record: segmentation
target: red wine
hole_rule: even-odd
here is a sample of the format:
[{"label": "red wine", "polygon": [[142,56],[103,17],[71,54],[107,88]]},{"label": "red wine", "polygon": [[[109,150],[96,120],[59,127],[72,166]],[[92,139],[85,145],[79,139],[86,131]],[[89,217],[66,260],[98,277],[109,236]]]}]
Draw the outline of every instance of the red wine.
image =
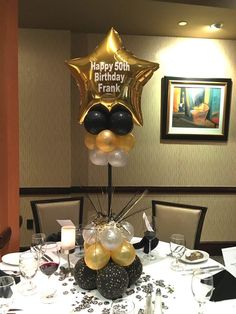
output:
[{"label": "red wine", "polygon": [[53,274],[57,269],[59,265],[59,263],[51,262],[47,262],[43,263],[41,266],[40,264],[40,269],[45,275],[49,276]]}]

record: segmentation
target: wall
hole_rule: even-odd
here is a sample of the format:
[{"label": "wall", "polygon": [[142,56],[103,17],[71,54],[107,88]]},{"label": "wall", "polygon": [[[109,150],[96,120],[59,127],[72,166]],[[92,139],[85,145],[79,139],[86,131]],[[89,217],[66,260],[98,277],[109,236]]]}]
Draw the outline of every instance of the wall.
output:
[{"label": "wall", "polygon": [[[142,97],[143,127],[135,127],[136,147],[129,153],[129,160],[126,167],[113,170],[113,184],[117,186],[236,186],[235,165],[236,142],[235,105],[235,93],[233,87],[228,141],[224,143],[210,142],[165,143],[160,140],[160,115],[161,77],[166,76],[197,77],[212,77],[231,78],[234,83],[236,64],[235,55],[236,41],[142,36],[121,36],[124,46],[138,57],[159,63],[160,67],[143,89]],[[69,32],[59,31],[20,30],[20,62],[21,150],[21,187],[60,186],[98,186],[107,184],[107,168],[95,166],[88,162],[87,151],[83,145],[84,127],[77,124],[79,97],[79,92],[73,79],[71,85],[71,107],[65,107],[70,101],[70,76],[62,61],[68,57],[70,47],[72,57],[84,56],[93,51],[105,35],[95,35],[71,34],[71,48]],[[207,206],[208,210],[202,235],[202,241],[236,241],[235,231],[236,217],[235,213],[236,195],[159,195],[146,196],[136,208],[144,208],[150,205],[151,199],[158,199]],[[132,195],[113,195],[113,210],[117,212]],[[27,217],[31,217],[29,198],[21,198],[22,209]],[[141,230],[139,214],[133,220],[137,230]],[[89,218],[94,212],[88,202],[85,207]],[[38,71],[37,62],[43,59],[45,63]],[[47,53],[47,48],[51,46],[51,42],[58,45]],[[43,132],[46,141],[38,140]],[[32,50],[28,56],[25,51],[31,47]],[[94,195],[97,206],[99,206],[98,197]],[[52,69],[57,68],[61,69],[55,74]],[[33,135],[32,140],[29,136],[29,131]],[[37,128],[30,129],[36,124]],[[53,89],[49,88],[53,82]]]}]

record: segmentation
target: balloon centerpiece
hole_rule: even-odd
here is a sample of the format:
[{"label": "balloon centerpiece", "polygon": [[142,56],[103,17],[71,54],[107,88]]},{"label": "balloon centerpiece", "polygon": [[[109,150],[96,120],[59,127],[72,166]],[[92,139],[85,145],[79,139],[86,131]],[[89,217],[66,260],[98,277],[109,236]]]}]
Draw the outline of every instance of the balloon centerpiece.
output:
[{"label": "balloon centerpiece", "polygon": [[[89,151],[89,159],[94,165],[107,166],[111,176],[111,167],[122,167],[126,165],[128,160],[128,155],[135,145],[135,138],[132,132],[135,123],[141,127],[143,123],[141,108],[141,95],[143,87],[158,68],[158,64],[138,58],[124,48],[117,32],[112,28],[104,39],[92,53],[87,56],[65,61],[75,79],[80,92],[79,122],[84,125],[86,131],[84,142]],[[106,298],[113,299],[120,297],[125,291],[129,285],[133,284],[140,276],[142,272],[142,265],[131,242],[134,232],[134,227],[124,219],[139,199],[128,203],[115,217],[111,211],[111,182],[108,178],[108,216],[100,215],[85,227],[83,234],[85,251],[84,258],[78,261],[74,270],[75,279],[80,287],[88,290],[97,288],[100,293]]]}]

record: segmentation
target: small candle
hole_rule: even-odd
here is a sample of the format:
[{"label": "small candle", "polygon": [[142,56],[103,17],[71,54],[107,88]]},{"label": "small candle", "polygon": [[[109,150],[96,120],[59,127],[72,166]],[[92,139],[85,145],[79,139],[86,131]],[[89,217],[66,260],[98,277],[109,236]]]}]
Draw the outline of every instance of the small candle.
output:
[{"label": "small candle", "polygon": [[61,229],[61,245],[62,249],[67,250],[71,250],[75,248],[75,226],[63,226]]}]

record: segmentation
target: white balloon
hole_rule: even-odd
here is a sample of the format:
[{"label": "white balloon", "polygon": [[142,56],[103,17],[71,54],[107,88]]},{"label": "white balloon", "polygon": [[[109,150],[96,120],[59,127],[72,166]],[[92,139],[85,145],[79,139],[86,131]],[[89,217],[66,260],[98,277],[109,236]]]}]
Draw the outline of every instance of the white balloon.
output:
[{"label": "white balloon", "polygon": [[96,150],[90,150],[89,153],[89,158],[92,163],[96,165],[104,166],[108,164],[108,154],[98,149],[94,149]]},{"label": "white balloon", "polygon": [[86,225],[83,230],[83,238],[85,242],[91,245],[92,244],[96,242],[98,238],[98,234],[97,229],[93,224],[88,224],[90,225]]},{"label": "white balloon", "polygon": [[121,149],[118,149],[113,151],[109,153],[108,154],[108,161],[111,166],[118,167],[123,167],[127,164],[128,158],[128,153]]},{"label": "white balloon", "polygon": [[108,250],[113,250],[120,246],[123,241],[123,239],[121,231],[114,225],[107,225],[100,233],[100,239],[102,246]]},{"label": "white balloon", "polygon": [[121,224],[122,227],[121,228],[122,234],[124,238],[128,241],[131,241],[132,237],[133,239],[134,233],[134,228],[132,224],[127,221],[122,221]]}]

